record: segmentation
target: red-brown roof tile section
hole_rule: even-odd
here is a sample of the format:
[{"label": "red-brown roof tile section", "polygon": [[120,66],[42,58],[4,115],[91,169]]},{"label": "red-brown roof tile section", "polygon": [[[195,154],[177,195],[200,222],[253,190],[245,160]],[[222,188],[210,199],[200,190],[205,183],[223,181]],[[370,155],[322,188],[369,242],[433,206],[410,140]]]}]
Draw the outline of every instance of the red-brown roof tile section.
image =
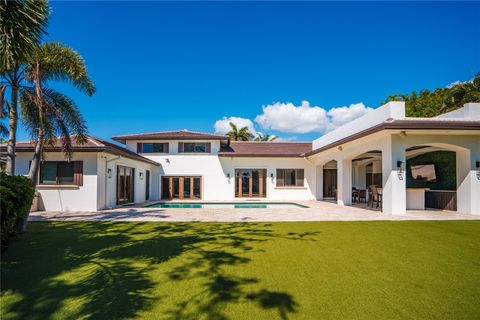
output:
[{"label": "red-brown roof tile section", "polygon": [[180,130],[176,131],[167,131],[159,132],[145,133],[122,135],[112,137],[112,140],[118,141],[125,144],[127,140],[229,140],[228,136],[219,134],[213,134],[209,133],[197,132],[185,130]]},{"label": "red-brown roof tile section", "polygon": [[[72,141],[72,148],[73,152],[104,152],[125,157],[130,159],[152,164],[158,166],[158,163],[142,156],[125,148],[97,137],[90,136],[85,144],[78,144]],[[16,152],[33,152],[34,148],[34,142],[30,141],[25,141],[16,143]],[[44,146],[44,152],[62,152],[62,142],[59,137],[53,146]],[[6,151],[6,144],[2,144],[0,147],[0,151],[5,154]]]},{"label": "red-brown roof tile section", "polygon": [[219,153],[219,156],[224,157],[303,157],[303,154],[312,151],[312,144],[309,142],[242,142],[232,141],[229,146],[222,147]]}]

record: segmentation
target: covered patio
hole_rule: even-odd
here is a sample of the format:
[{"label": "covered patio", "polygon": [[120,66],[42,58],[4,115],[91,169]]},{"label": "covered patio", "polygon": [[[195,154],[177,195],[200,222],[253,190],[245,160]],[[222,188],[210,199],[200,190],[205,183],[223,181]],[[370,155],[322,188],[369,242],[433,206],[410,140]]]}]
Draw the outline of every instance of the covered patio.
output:
[{"label": "covered patio", "polygon": [[462,110],[463,117],[457,113],[453,115],[445,114],[432,119],[406,118],[403,102],[391,102],[359,119],[353,121],[313,142],[313,151],[307,154],[307,159],[316,166],[316,199],[334,201],[339,205],[359,207],[389,214],[405,214],[411,211],[437,209],[466,214],[480,214],[480,201],[477,196],[480,192],[480,104],[466,104]]}]

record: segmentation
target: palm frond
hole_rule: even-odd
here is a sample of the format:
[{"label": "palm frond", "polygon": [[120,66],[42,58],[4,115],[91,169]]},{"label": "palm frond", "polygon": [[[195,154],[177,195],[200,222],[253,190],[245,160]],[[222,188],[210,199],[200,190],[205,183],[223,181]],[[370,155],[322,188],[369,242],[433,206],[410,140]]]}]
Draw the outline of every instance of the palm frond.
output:
[{"label": "palm frond", "polygon": [[30,79],[35,79],[35,66],[38,64],[41,74],[41,81],[63,81],[71,84],[86,94],[90,96],[95,92],[95,86],[93,81],[89,75],[83,57],[77,52],[71,48],[59,42],[49,42],[44,44],[36,50],[35,55],[26,71]]},{"label": "palm frond", "polygon": [[49,16],[51,11],[47,0],[5,0],[0,2],[0,73],[4,73],[16,68],[27,59],[34,50],[40,43],[42,36],[45,34]]},{"label": "palm frond", "polygon": [[28,88],[23,90],[21,95],[22,117],[24,126],[34,140],[38,139],[38,129],[40,126],[43,130],[45,141],[45,145],[53,145],[57,140],[61,136],[62,144],[62,149],[67,159],[71,159],[72,153],[72,139],[79,144],[84,144],[87,140],[87,129],[86,122],[75,102],[67,96],[52,89],[47,88],[42,91],[42,96],[44,100],[44,118],[43,125],[40,123],[39,110],[33,88]]}]

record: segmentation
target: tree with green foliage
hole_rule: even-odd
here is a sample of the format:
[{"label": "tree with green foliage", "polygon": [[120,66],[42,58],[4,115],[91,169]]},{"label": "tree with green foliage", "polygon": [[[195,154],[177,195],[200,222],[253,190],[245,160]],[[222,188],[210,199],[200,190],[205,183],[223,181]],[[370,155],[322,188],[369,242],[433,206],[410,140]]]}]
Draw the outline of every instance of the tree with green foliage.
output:
[{"label": "tree with green foliage", "polygon": [[243,127],[239,129],[238,128],[233,122],[230,122],[229,124],[231,128],[231,132],[230,130],[226,135],[233,141],[249,141],[253,138],[253,134],[249,132],[249,130],[247,126]]},{"label": "tree with green foliage", "polygon": [[[53,144],[57,141],[57,137],[61,135],[62,146],[66,159],[70,160],[72,153],[72,138],[79,144],[85,143],[87,138],[87,130],[86,123],[80,111],[74,101],[65,95],[47,87],[50,81],[63,81],[72,84],[84,93],[90,96],[95,92],[94,82],[89,75],[83,58],[73,49],[58,42],[53,42],[44,44],[36,50],[28,62],[25,72],[26,81],[30,86],[22,90],[21,100],[23,123],[35,142],[34,153],[29,172],[29,178],[34,187],[37,182],[37,177],[44,146]],[[19,220],[19,231],[25,231],[28,217],[28,213]]]},{"label": "tree with green foliage", "polygon": [[[31,54],[38,48],[42,40],[42,36],[46,34],[46,28],[48,21],[50,10],[47,0],[10,0],[6,1],[0,1],[0,78],[2,82],[2,86],[0,89],[0,96],[1,108],[7,109],[9,119],[6,173],[10,175],[15,175],[15,153],[16,137],[18,118],[18,97],[24,81],[24,73],[27,60],[31,58]],[[10,90],[11,97],[9,103],[5,97],[7,86]]]},{"label": "tree with green foliage", "polygon": [[273,141],[277,139],[277,136],[273,136],[269,134],[263,134],[259,132],[257,132],[257,137],[253,140],[256,141]]},{"label": "tree with green foliage", "polygon": [[446,112],[454,110],[463,106],[463,104],[471,102],[480,102],[480,73],[478,73],[472,81],[465,82],[459,83],[451,87],[446,95],[445,100],[445,110]]},{"label": "tree with green foliage", "polygon": [[406,116],[413,117],[433,117],[443,113],[457,109],[463,106],[463,104],[470,102],[480,102],[480,76],[479,74],[471,81],[459,83],[447,88],[438,88],[433,91],[424,89],[419,92],[414,91],[410,94],[396,94],[388,96],[384,103],[391,101],[405,101],[406,105]]}]

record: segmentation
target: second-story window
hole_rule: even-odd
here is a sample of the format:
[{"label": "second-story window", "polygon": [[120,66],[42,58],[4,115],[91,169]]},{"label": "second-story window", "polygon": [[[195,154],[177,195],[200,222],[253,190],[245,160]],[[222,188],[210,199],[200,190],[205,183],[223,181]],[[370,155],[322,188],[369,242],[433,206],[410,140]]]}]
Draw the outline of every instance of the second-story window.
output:
[{"label": "second-story window", "polygon": [[206,143],[184,143],[184,152],[205,153],[206,151]]},{"label": "second-story window", "polygon": [[137,149],[139,153],[168,153],[168,143],[138,143]]},{"label": "second-story window", "polygon": [[194,142],[196,143],[190,142],[186,142],[184,143],[179,143],[179,153],[210,153],[211,151],[211,144],[209,143],[202,143]]}]

